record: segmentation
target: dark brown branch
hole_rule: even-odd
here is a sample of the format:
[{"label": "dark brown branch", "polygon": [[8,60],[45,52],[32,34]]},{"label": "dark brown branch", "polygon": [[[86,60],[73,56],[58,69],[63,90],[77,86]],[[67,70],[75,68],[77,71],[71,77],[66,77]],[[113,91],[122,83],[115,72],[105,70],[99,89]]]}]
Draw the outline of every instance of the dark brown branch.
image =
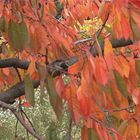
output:
[{"label": "dark brown branch", "polygon": [[18,59],[19,58],[7,58],[9,59],[4,59],[0,60],[0,68],[13,67],[15,68],[28,69],[28,67],[30,62]]},{"label": "dark brown branch", "polygon": [[[112,47],[115,48],[124,47],[130,45],[134,44],[133,43],[131,39],[124,40],[126,39],[123,38],[121,39],[115,39],[111,40]],[[104,46],[104,42],[102,42],[101,44],[102,48]]]},{"label": "dark brown branch", "polygon": [[[5,91],[0,93],[0,101],[2,101],[6,103],[11,104],[15,102],[15,99],[25,94],[25,86],[23,81],[21,82],[20,82],[9,89]],[[32,81],[34,89],[35,87],[36,89],[39,85],[39,81]]]},{"label": "dark brown branch", "polygon": [[[66,71],[68,67],[72,65],[78,61],[78,56],[75,56],[67,60],[56,61],[51,63],[47,65],[47,70],[50,74],[50,75],[54,77],[58,76]],[[6,91],[0,93],[0,101],[11,104],[12,103],[16,100],[15,99],[25,94],[25,88],[23,80],[22,82],[20,82]],[[23,61],[16,58],[10,58],[6,59],[0,60],[0,68],[13,67],[15,68],[28,69],[29,63],[31,63],[27,61]],[[132,42],[131,40],[127,40],[122,39],[118,40],[113,40],[111,41],[113,48],[115,48],[130,45],[132,44]],[[39,83],[39,81],[31,81],[33,82],[33,86],[34,88],[38,87]],[[96,49],[95,51],[93,46],[91,50],[92,55],[97,55]],[[102,50],[104,50],[104,43],[102,43],[101,46]],[[84,54],[85,56],[86,58],[86,54]]]},{"label": "dark brown branch", "polygon": [[0,107],[4,108],[5,109],[9,109],[15,116],[25,129],[34,137],[39,140],[44,140],[46,139],[40,136],[28,125],[27,125],[19,113],[20,112],[17,112],[15,108],[1,101],[0,102]]},{"label": "dark brown branch", "polygon": [[[4,59],[0,60],[0,68],[13,67],[15,68],[28,69],[29,63],[30,63],[29,61],[21,60],[17,58],[7,58],[9,59]],[[59,69],[61,72],[62,68],[61,66],[64,66],[66,64],[69,66],[74,64],[78,59],[77,56],[75,56],[65,61],[60,61],[52,62],[51,64],[47,65],[47,68],[50,73],[52,69],[57,70],[55,69]],[[111,40],[112,47],[114,48],[123,47],[133,44],[133,43],[129,38],[128,40],[122,39],[113,39],[115,40]],[[75,42],[74,44],[77,45],[82,43],[82,44],[93,40],[91,39],[93,38],[90,38],[81,40]],[[91,52],[93,56],[97,55],[97,52],[94,47],[92,47]],[[103,52],[104,49],[104,42],[100,42],[100,45]]]},{"label": "dark brown branch", "polygon": [[[132,45],[133,43],[130,39],[124,40],[126,39],[116,39],[118,40],[114,39],[112,40],[111,41],[112,47],[115,48],[125,47],[129,45]],[[98,53],[95,47],[92,47],[90,51],[93,56],[96,56]],[[102,53],[104,50],[104,42],[99,42],[101,47]]]},{"label": "dark brown branch", "polygon": [[[126,40],[122,38],[123,39],[115,39],[111,40],[111,43],[113,48],[117,48],[129,45],[133,44],[132,40],[128,39]],[[92,38],[87,38],[85,39],[79,40],[75,42],[74,41],[74,45],[78,45],[93,41],[95,40]],[[101,47],[103,48],[104,44],[104,42],[99,42]]]}]

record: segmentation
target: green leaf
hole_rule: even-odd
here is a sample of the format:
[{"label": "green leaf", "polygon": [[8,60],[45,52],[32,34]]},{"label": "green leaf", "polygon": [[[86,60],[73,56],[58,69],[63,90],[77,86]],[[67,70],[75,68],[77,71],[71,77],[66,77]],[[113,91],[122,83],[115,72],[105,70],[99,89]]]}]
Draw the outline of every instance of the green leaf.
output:
[{"label": "green leaf", "polygon": [[18,136],[13,139],[14,140],[22,140],[24,139],[20,136]]},{"label": "green leaf", "polygon": [[32,83],[32,82],[29,75],[26,75],[24,79],[25,85],[25,95],[30,104],[33,106],[35,105],[34,91],[34,89]]},{"label": "green leaf", "polygon": [[22,46],[21,48],[24,48],[27,42],[28,38],[28,30],[26,25],[24,21],[23,20],[20,24],[19,22],[19,32],[21,40]]},{"label": "green leaf", "polygon": [[51,140],[55,139],[53,140],[59,140],[57,132],[58,126],[55,124],[57,123],[52,121],[49,125],[48,129],[47,130],[48,138],[46,139]]},{"label": "green leaf", "polygon": [[11,19],[8,24],[8,36],[10,40],[10,44],[15,50],[24,49],[24,47],[25,47],[28,40],[28,32],[27,27],[24,21],[23,21],[20,23],[16,23]]},{"label": "green leaf", "polygon": [[47,79],[46,77],[47,81],[46,79],[47,84],[46,88],[47,86],[47,91],[49,95],[50,102],[56,115],[59,120],[61,119],[61,117],[63,109],[63,105],[62,100],[58,95],[55,89],[53,78],[47,73]]},{"label": "green leaf", "polygon": [[4,15],[3,17],[0,18],[0,31],[5,32],[7,31],[7,26]]},{"label": "green leaf", "polygon": [[135,60],[135,64],[136,72],[140,79],[140,60]]},{"label": "green leaf", "polygon": [[114,71],[114,75],[116,80],[116,82],[118,89],[122,94],[123,96],[127,98],[128,96],[127,88],[126,85],[125,81],[120,75],[118,72]]},{"label": "green leaf", "polygon": [[45,90],[45,85],[46,75],[43,73],[46,73],[46,67],[44,66],[38,65],[38,71],[40,83],[40,102],[42,106],[44,104]]},{"label": "green leaf", "polygon": [[88,128],[88,140],[99,140],[98,136],[94,129]]}]

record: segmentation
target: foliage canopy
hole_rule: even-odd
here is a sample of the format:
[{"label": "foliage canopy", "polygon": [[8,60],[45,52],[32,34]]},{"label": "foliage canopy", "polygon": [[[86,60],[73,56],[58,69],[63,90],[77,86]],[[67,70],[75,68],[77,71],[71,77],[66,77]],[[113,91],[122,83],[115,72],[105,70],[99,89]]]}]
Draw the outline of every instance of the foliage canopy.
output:
[{"label": "foliage canopy", "polygon": [[[53,0],[4,0],[0,2],[0,29],[3,39],[0,49],[0,88],[1,92],[0,97],[0,105],[5,108],[9,108],[15,115],[20,122],[24,121],[18,116],[16,111],[11,108],[10,104],[14,103],[15,99],[21,100],[19,106],[35,106],[34,89],[40,85],[40,103],[44,103],[43,99],[45,86],[49,95],[50,102],[58,119],[61,118],[63,107],[63,101],[67,103],[73,122],[77,124],[80,120],[84,121],[81,130],[81,139],[84,140],[100,139],[109,140],[113,139],[117,140],[126,139],[139,139],[140,135],[140,60],[139,56],[140,44],[140,4],[139,0]],[[36,139],[43,139],[25,125],[24,126]]]}]

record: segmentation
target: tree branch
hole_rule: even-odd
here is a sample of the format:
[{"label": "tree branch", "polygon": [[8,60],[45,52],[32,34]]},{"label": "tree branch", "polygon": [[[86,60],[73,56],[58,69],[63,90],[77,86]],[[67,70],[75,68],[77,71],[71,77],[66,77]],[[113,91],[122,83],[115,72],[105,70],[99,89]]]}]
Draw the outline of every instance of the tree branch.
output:
[{"label": "tree branch", "polygon": [[8,59],[4,59],[0,60],[0,68],[12,67],[17,68],[24,69],[28,69],[29,64],[30,62],[18,59],[19,58],[6,58]]},{"label": "tree branch", "polygon": [[[5,91],[0,93],[0,101],[2,101],[6,103],[11,104],[15,102],[15,99],[25,94],[25,88],[24,81],[22,81],[20,82],[9,89]],[[38,81],[32,81],[33,87],[36,88],[38,87],[40,82]]]},{"label": "tree branch", "polygon": [[[133,44],[132,40],[128,39],[126,41],[123,37],[122,39],[112,39],[111,42],[113,48],[117,48],[122,47]],[[93,41],[95,40],[92,38],[87,38],[85,39],[79,40],[75,42],[74,41],[74,45],[78,45]],[[101,47],[103,48],[104,44],[104,42],[99,42]]]},{"label": "tree branch", "polygon": [[[67,71],[67,68],[72,65],[78,61],[78,56],[74,56],[69,59],[65,60],[57,60],[47,65],[47,70],[52,77],[55,77],[60,75],[66,71]],[[5,91],[0,93],[0,101],[2,101],[6,103],[10,104],[14,103],[15,99],[25,94],[25,86],[23,81],[20,82],[9,89]],[[6,59],[0,60],[0,68],[13,67],[15,68],[28,69],[29,63],[30,63],[29,61],[25,61],[15,58],[10,58]],[[129,39],[127,40],[123,39],[119,39],[121,40],[113,40],[111,41],[113,48],[116,48],[124,46],[131,45],[132,43],[133,42]],[[34,89],[35,87],[36,89],[39,85],[39,81],[32,81]],[[96,50],[92,46],[91,52],[94,56],[98,54]],[[104,43],[101,43],[101,47],[103,51],[104,49]],[[84,54],[85,56],[86,58],[86,54]]]},{"label": "tree branch", "polygon": [[4,108],[5,109],[9,109],[15,116],[25,129],[33,136],[37,139],[40,140],[44,140],[46,139],[40,136],[28,125],[26,123],[21,116],[16,110],[17,109],[1,101],[0,102],[0,107]]},{"label": "tree branch", "polygon": [[[126,41],[123,37],[122,39],[115,39],[111,40],[112,47],[114,48],[125,47],[129,45],[132,45],[133,44],[132,40],[128,39]],[[79,40],[75,42],[74,41],[74,45],[78,45],[93,41],[94,41],[93,38],[88,38],[86,39]],[[92,55],[95,56],[99,53],[96,51],[95,47],[92,47],[91,50],[90,49]],[[104,51],[104,41],[100,42],[99,43],[101,47],[102,51]]]}]

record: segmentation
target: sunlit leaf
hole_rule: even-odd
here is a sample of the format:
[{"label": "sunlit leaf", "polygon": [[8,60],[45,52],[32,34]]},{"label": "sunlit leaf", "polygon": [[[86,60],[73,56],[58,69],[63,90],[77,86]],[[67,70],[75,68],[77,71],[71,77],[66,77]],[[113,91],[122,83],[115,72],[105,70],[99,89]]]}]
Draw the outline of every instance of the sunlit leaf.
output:
[{"label": "sunlit leaf", "polygon": [[138,88],[134,90],[132,94],[132,98],[133,102],[137,105],[140,104],[140,88]]},{"label": "sunlit leaf", "polygon": [[107,64],[108,69],[109,68],[112,68],[113,58],[113,51],[112,46],[109,40],[107,38],[105,41],[104,54],[105,60]]},{"label": "sunlit leaf", "polygon": [[80,106],[80,110],[82,114],[82,115],[86,117],[87,116],[89,116],[91,108],[90,104],[90,100],[87,94],[87,97],[85,92],[84,94],[84,90],[83,92],[81,86],[78,90],[78,96],[77,94],[78,98],[77,96]]}]

